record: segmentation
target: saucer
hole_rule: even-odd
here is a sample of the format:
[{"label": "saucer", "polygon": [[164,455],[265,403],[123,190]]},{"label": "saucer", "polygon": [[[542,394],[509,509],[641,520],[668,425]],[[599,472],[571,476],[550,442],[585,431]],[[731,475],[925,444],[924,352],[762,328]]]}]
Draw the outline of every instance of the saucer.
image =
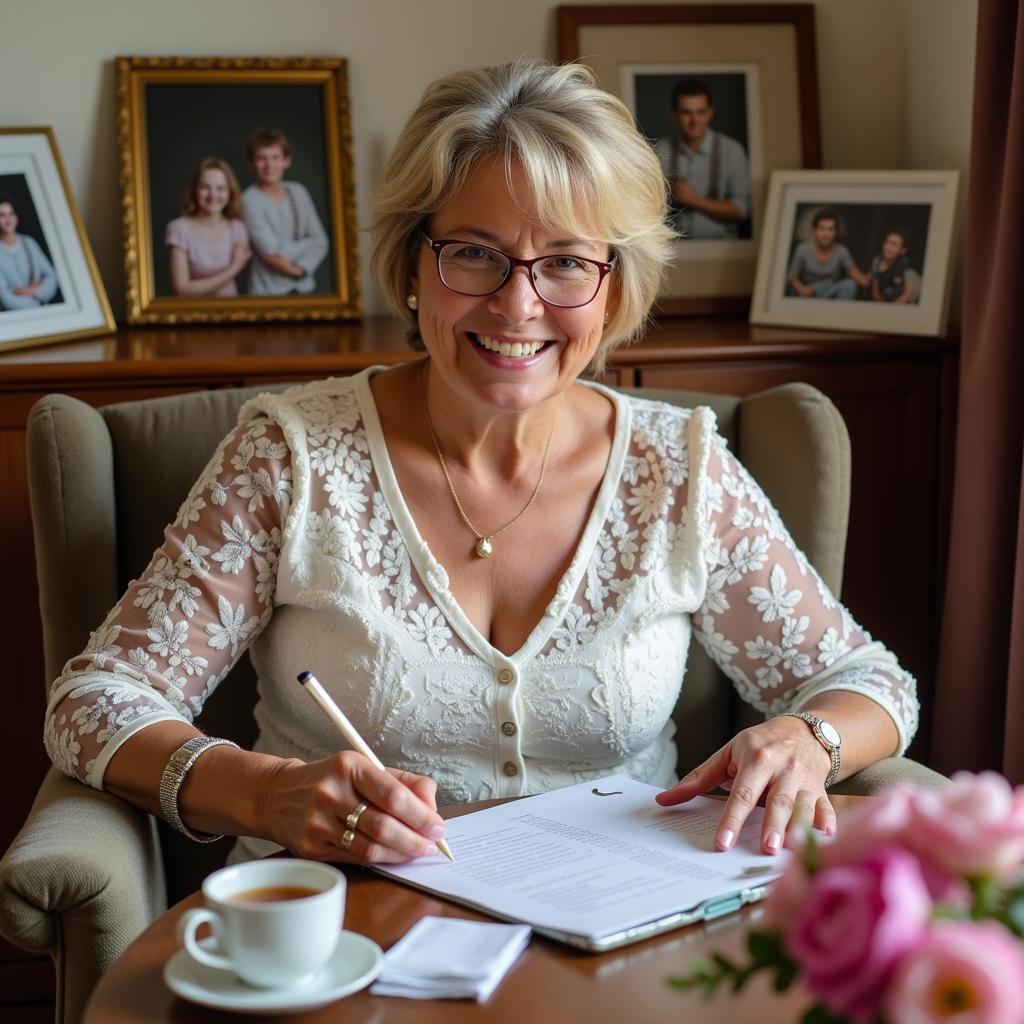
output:
[{"label": "saucer", "polygon": [[[211,1008],[257,1015],[269,1015],[302,1011],[319,1007],[349,995],[369,985],[379,974],[383,965],[383,953],[378,945],[360,934],[342,929],[335,952],[310,983],[291,989],[259,989],[242,982],[230,971],[210,967],[196,962],[182,948],[170,958],[164,969],[164,981],[175,994],[194,1003]],[[207,938],[200,941],[200,945],[212,948],[214,940]]]}]

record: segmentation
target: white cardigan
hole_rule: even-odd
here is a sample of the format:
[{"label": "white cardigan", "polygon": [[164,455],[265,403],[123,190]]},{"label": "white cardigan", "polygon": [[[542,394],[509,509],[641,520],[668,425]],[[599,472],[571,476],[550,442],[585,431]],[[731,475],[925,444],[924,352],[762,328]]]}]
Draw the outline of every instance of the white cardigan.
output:
[{"label": "white cardigan", "polygon": [[692,631],[748,701],[770,715],[793,708],[826,689],[852,690],[869,696],[890,713],[905,750],[918,721],[913,679],[851,619],[792,541],[764,494],[713,432],[713,413],[628,397],[591,384],[615,402],[616,426],[607,471],[576,553],[545,613],[518,651],[505,655],[475,629],[449,590],[447,574],[422,538],[395,479],[369,382],[377,367],[354,377],[311,384],[252,400],[185,502],[148,568],[53,686],[46,723],[46,745],[55,764],[99,788],[109,757],[130,734],[159,720],[193,717],[247,645],[259,676],[258,751],[313,760],[335,751],[340,742],[295,681],[298,671],[314,671],[385,764],[434,777],[440,804],[521,795],[618,772],[662,786],[674,781],[676,757],[671,716],[682,683]]}]

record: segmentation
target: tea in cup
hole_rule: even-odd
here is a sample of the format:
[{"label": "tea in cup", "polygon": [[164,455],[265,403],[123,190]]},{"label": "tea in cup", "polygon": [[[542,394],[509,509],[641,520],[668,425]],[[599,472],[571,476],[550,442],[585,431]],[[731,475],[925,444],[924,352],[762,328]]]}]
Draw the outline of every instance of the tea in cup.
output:
[{"label": "tea in cup", "polygon": [[[202,890],[206,906],[185,912],[179,924],[179,936],[189,956],[203,965],[231,971],[241,980],[256,987],[268,989],[290,988],[310,982],[328,961],[336,948],[343,920],[346,885],[345,875],[327,864],[297,859],[270,858],[226,867],[211,874],[203,883]],[[196,937],[197,929],[206,922],[212,927],[215,949],[200,944]]]}]

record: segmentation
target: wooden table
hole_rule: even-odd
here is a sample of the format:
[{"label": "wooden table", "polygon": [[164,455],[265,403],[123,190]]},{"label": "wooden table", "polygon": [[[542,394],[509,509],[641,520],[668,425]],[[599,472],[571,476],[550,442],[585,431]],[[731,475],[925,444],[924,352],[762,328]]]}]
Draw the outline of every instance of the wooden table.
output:
[{"label": "wooden table", "polygon": [[[708,1004],[697,994],[672,990],[665,979],[685,971],[691,963],[715,949],[742,960],[746,933],[763,916],[760,907],[748,907],[739,914],[709,924],[691,926],[604,954],[586,954],[537,936],[485,1005],[465,1000],[425,1001],[373,996],[366,990],[319,1009],[300,1014],[258,1019],[321,1024],[518,1024],[645,1024],[678,1021],[721,1022],[731,1024],[796,1024],[808,1003],[806,996],[795,988],[781,997],[770,990],[768,978],[755,978],[738,998],[724,993]],[[87,1007],[82,1024],[178,1024],[228,1021],[225,1013],[199,1007],[176,997],[162,981],[163,964],[178,950],[175,928],[183,912],[202,903],[201,893],[195,893],[164,913],[128,949],[100,981]],[[363,869],[344,867],[349,883],[344,927],[370,937],[386,951],[424,914],[487,921],[487,917],[414,890]],[[861,797],[833,797],[840,815]],[[457,813],[481,806],[472,804]]]}]

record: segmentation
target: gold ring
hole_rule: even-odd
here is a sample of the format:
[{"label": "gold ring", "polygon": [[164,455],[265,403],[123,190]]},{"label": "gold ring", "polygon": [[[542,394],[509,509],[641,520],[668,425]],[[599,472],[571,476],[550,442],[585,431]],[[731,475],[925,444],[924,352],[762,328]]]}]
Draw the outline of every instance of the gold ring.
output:
[{"label": "gold ring", "polygon": [[355,831],[360,817],[367,808],[367,803],[359,803],[347,817],[345,823],[348,829]]},{"label": "gold ring", "polygon": [[341,839],[341,846],[347,851],[349,850],[356,836],[356,832],[349,828],[343,835]]}]

